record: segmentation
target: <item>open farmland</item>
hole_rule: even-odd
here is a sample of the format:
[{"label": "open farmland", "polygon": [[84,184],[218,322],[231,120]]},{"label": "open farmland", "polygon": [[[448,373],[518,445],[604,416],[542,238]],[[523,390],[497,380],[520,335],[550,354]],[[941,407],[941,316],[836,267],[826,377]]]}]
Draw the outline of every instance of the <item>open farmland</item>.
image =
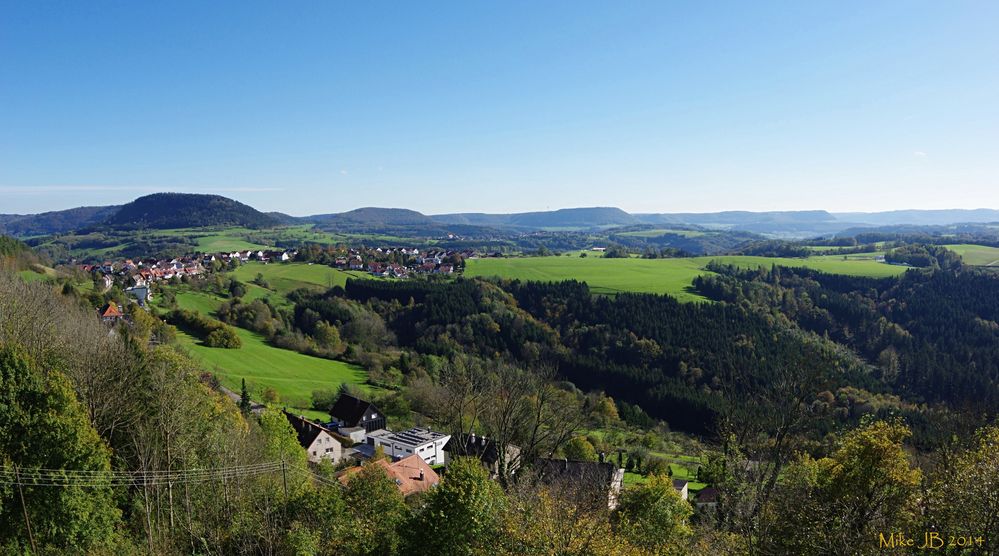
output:
[{"label": "open farmland", "polygon": [[[371,387],[365,385],[367,374],[361,367],[344,362],[315,357],[276,347],[267,343],[263,336],[247,330],[234,327],[242,342],[242,347],[235,349],[210,348],[203,345],[194,337],[181,331],[177,334],[180,343],[197,359],[201,361],[218,376],[223,385],[238,392],[245,378],[253,398],[258,400],[263,389],[273,387],[279,394],[283,404],[303,412],[307,412],[312,391],[320,389],[336,389],[343,382],[359,385],[362,390],[370,391]],[[176,293],[178,307],[208,315],[214,314],[222,299],[210,294],[186,290]]]},{"label": "open farmland", "polygon": [[242,282],[249,283],[255,278],[258,273],[262,275],[272,290],[279,294],[284,295],[301,288],[325,289],[335,286],[343,286],[349,277],[365,277],[365,273],[338,270],[325,265],[300,263],[277,263],[265,264],[257,262],[250,262],[242,265],[236,270],[227,275]]},{"label": "open farmland", "polygon": [[465,276],[496,276],[523,280],[546,281],[577,280],[586,282],[595,294],[614,294],[622,292],[662,293],[676,296],[680,301],[699,301],[705,299],[691,290],[691,283],[696,276],[708,273],[705,267],[712,260],[747,268],[778,266],[805,267],[829,273],[877,277],[895,276],[905,271],[904,267],[888,265],[874,260],[875,254],[835,255],[810,257],[806,259],[758,257],[754,256],[726,256],[664,259],[612,258],[567,256],[474,259],[467,261]]},{"label": "open farmland", "polygon": [[365,383],[368,375],[361,367],[343,362],[314,357],[271,346],[259,334],[243,329],[235,328],[242,342],[242,347],[237,349],[212,348],[204,346],[194,337],[178,331],[178,342],[186,348],[193,357],[201,361],[218,376],[223,385],[239,393],[242,379],[245,379],[254,399],[259,401],[261,392],[268,387],[274,388],[280,396],[280,404],[300,410],[308,410],[312,392],[319,389],[334,390],[344,382],[358,385],[363,391],[372,391]]},{"label": "open farmland", "polygon": [[684,237],[700,237],[706,235],[706,232],[697,230],[675,229],[653,229],[649,230],[645,230],[621,232],[616,235],[631,237],[652,238],[662,237],[666,235],[676,235]]},{"label": "open farmland", "polygon": [[961,255],[964,263],[969,265],[978,266],[999,266],[999,248],[979,245],[963,244],[946,245],[947,248]]}]

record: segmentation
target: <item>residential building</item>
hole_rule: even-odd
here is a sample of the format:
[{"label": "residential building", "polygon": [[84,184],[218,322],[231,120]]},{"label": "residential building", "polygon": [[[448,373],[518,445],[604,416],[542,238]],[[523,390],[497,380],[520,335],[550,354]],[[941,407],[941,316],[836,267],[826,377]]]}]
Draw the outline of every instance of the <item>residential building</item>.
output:
[{"label": "residential building", "polygon": [[[439,475],[422,459],[415,455],[411,455],[398,461],[391,463],[384,459],[379,460],[366,464],[377,466],[383,469],[389,477],[393,479],[403,496],[409,496],[416,493],[425,492],[438,485],[440,481]],[[345,470],[339,477],[340,484],[345,484],[357,473],[362,470],[362,465]]]},{"label": "residential building", "polygon": [[689,485],[688,481],[679,479],[675,479],[672,481],[674,489],[678,492],[682,500],[688,500],[689,496],[688,485]]},{"label": "residential building", "polygon": [[[480,460],[490,472],[493,478],[499,477],[500,471],[500,455],[499,444],[493,440],[483,436],[478,436],[474,433],[468,434],[463,433],[451,437],[444,447],[445,457],[445,465],[457,457],[474,457]],[[520,447],[507,443],[503,456],[507,473],[515,473],[520,464]]]},{"label": "residential building", "polygon": [[299,443],[306,450],[309,461],[318,463],[323,460],[330,460],[335,464],[343,458],[343,445],[340,441],[345,440],[332,431],[303,417],[284,411],[284,414],[296,432]]},{"label": "residential building", "polygon": [[148,286],[143,285],[125,289],[125,293],[134,298],[140,307],[146,307],[147,302],[152,300],[151,292]]},{"label": "residential building", "polygon": [[367,440],[369,445],[376,446],[382,446],[386,454],[394,459],[399,459],[418,454],[428,465],[439,465],[445,463],[444,447],[450,439],[450,435],[423,428],[416,427],[405,431],[397,432],[385,430],[368,433]]},{"label": "residential building", "polygon": [[341,394],[330,410],[330,415],[333,425],[339,428],[363,427],[367,433],[386,428],[386,420],[384,415],[371,403],[346,394]]},{"label": "residential building", "polygon": [[103,322],[108,323],[114,323],[124,318],[124,314],[116,303],[112,301],[106,304],[98,310],[99,315]]},{"label": "residential building", "polygon": [[695,494],[694,503],[696,507],[699,511],[704,510],[713,510],[717,507],[718,501],[718,490],[712,487],[708,487],[703,489]]},{"label": "residential building", "polygon": [[573,461],[562,459],[539,459],[534,466],[534,470],[540,482],[566,491],[565,495],[575,497],[579,504],[606,504],[609,509],[616,509],[623,483],[624,470],[609,462]]}]

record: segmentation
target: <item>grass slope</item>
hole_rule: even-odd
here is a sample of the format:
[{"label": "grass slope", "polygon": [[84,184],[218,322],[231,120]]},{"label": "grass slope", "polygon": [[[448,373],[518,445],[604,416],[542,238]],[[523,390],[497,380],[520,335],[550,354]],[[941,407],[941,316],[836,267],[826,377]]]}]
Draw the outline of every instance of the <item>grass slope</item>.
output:
[{"label": "grass slope", "polygon": [[264,388],[272,387],[280,394],[281,404],[301,411],[309,408],[312,391],[320,389],[335,389],[345,382],[358,385],[363,391],[372,391],[370,387],[364,384],[368,376],[362,368],[348,363],[309,356],[271,346],[258,334],[237,327],[237,331],[242,341],[242,347],[238,349],[209,348],[202,345],[194,337],[178,331],[178,341],[195,357],[216,373],[223,385],[238,392],[241,386],[241,380],[245,378],[252,397],[258,400]]},{"label": "grass slope", "polygon": [[962,258],[965,264],[976,266],[999,266],[999,248],[978,245],[964,244],[958,244],[956,245],[946,245],[947,248],[959,254]]},{"label": "grass slope", "polygon": [[[309,410],[311,392],[320,389],[335,389],[344,382],[358,385],[364,391],[375,390],[366,384],[367,374],[361,367],[348,363],[310,356],[269,345],[261,335],[244,329],[235,328],[242,341],[242,347],[237,349],[210,348],[202,345],[198,340],[182,331],[178,331],[178,339],[191,355],[203,363],[218,376],[223,385],[238,392],[241,386],[241,380],[245,379],[254,399],[259,400],[261,391],[271,386],[279,393],[282,405],[295,408],[298,412],[317,417],[326,416]],[[179,307],[209,315],[214,314],[222,300],[209,294],[181,289],[175,296]]]},{"label": "grass slope", "polygon": [[905,268],[881,263],[874,260],[875,253],[848,256],[836,255],[810,257],[806,259],[774,258],[747,256],[731,256],[661,259],[610,259],[591,256],[584,258],[573,256],[474,259],[467,262],[465,276],[497,276],[524,280],[555,281],[574,279],[586,282],[594,293],[613,294],[624,292],[664,293],[676,296],[680,301],[699,301],[705,299],[691,290],[691,283],[696,276],[708,273],[704,267],[712,260],[747,268],[768,267],[774,264],[792,267],[806,267],[830,273],[879,277],[894,276],[904,272]]},{"label": "grass slope", "polygon": [[363,277],[368,275],[362,272],[345,272],[323,265],[300,263],[279,263],[265,264],[257,262],[250,262],[240,266],[237,270],[228,275],[242,282],[248,283],[254,279],[258,273],[263,275],[271,289],[276,293],[283,296],[299,288],[325,289],[334,286],[343,286],[348,277]]}]

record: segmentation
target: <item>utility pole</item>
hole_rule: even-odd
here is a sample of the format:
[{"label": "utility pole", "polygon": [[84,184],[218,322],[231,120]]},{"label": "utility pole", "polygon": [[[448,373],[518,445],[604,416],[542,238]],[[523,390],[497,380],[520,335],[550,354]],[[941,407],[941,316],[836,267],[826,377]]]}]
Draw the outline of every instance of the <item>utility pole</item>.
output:
[{"label": "utility pole", "polygon": [[286,470],[286,464],[283,458],[281,464],[283,483],[284,489],[285,503],[287,507],[288,501],[288,488]]},{"label": "utility pole", "polygon": [[14,468],[22,510],[25,521],[27,532],[33,553],[37,554],[37,548],[34,540],[29,517],[27,510],[23,493],[23,490],[19,474],[19,468],[15,463]]}]

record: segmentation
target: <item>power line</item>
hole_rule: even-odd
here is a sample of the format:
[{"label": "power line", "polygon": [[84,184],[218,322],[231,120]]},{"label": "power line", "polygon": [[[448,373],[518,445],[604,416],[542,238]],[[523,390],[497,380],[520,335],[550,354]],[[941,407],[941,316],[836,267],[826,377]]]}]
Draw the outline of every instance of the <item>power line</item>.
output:
[{"label": "power line", "polygon": [[241,466],[171,470],[127,471],[106,471],[36,468],[32,469],[5,467],[0,468],[0,484],[6,485],[52,487],[104,487],[137,485],[142,486],[154,486],[199,483],[249,477],[276,472],[282,470],[282,461],[275,461]]}]

